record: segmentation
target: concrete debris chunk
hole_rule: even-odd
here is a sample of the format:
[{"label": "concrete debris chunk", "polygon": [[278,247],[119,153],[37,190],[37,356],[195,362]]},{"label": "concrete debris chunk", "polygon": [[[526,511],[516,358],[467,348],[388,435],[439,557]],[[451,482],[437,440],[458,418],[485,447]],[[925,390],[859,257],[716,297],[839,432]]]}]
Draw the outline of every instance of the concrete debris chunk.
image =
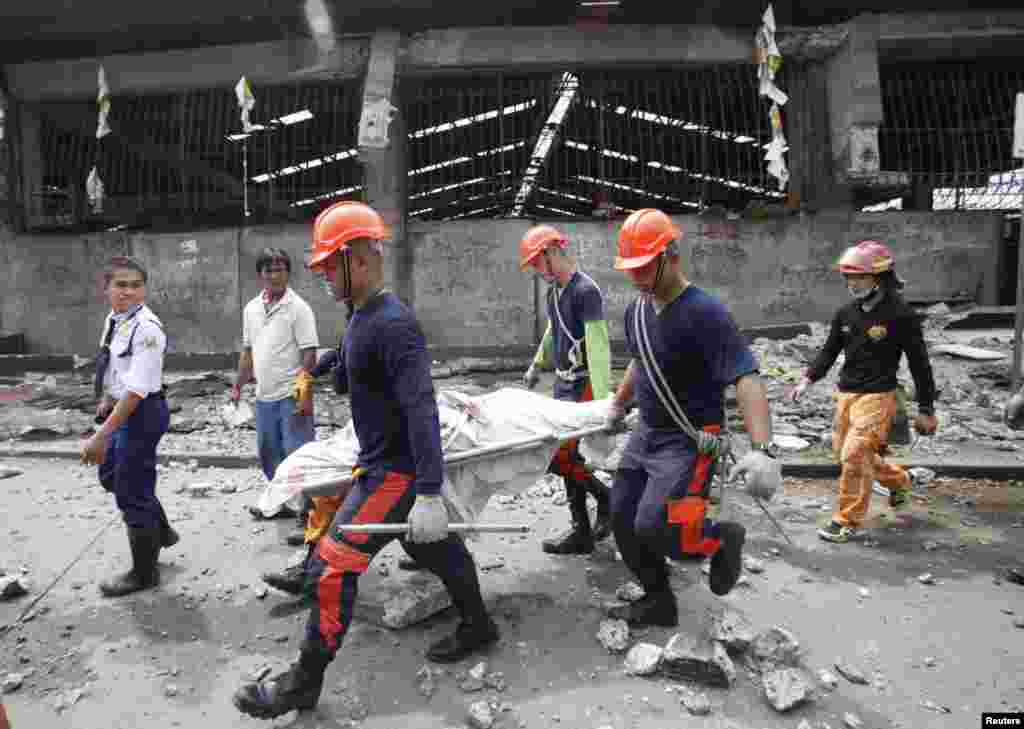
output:
[{"label": "concrete debris chunk", "polygon": [[470,725],[476,729],[490,729],[494,724],[495,718],[490,704],[486,701],[479,701],[474,703],[469,707],[468,714],[468,718]]},{"label": "concrete debris chunk", "polygon": [[435,679],[435,671],[429,666],[425,665],[417,672],[416,677],[418,681],[417,689],[420,694],[427,698],[431,698],[436,693],[437,687]]},{"label": "concrete debris chunk", "polygon": [[746,555],[743,559],[744,570],[754,574],[762,574],[765,570],[765,564],[762,560],[747,556]]},{"label": "concrete debris chunk", "polygon": [[24,577],[14,575],[0,578],[0,601],[11,600],[26,595],[30,589],[30,584]]},{"label": "concrete debris chunk", "polygon": [[755,638],[755,632],[751,623],[743,614],[731,609],[727,609],[714,620],[711,632],[712,639],[721,642],[730,654],[740,654],[747,650]]},{"label": "concrete debris chunk", "polygon": [[845,712],[843,718],[844,724],[850,729],[863,729],[864,724],[858,715],[849,712]]},{"label": "concrete debris chunk", "polygon": [[625,672],[630,675],[649,676],[657,672],[663,657],[664,649],[659,646],[647,643],[638,643],[629,650],[625,660]]},{"label": "concrete debris chunk", "polygon": [[25,677],[23,674],[17,673],[8,673],[3,679],[0,685],[4,694],[12,693],[20,689],[23,684]]},{"label": "concrete debris chunk", "polygon": [[817,677],[820,684],[827,689],[835,689],[838,685],[838,676],[827,670],[823,669],[818,672]]},{"label": "concrete debris chunk", "polygon": [[687,711],[691,714],[697,716],[705,716],[711,713],[712,708],[711,703],[706,693],[702,692],[690,692],[688,691],[683,693],[682,702]]},{"label": "concrete debris chunk", "polygon": [[634,582],[630,581],[620,586],[616,591],[616,598],[626,602],[635,602],[644,597],[646,593],[642,586]]},{"label": "concrete debris chunk", "polygon": [[728,688],[735,682],[736,672],[735,667],[722,644],[711,640],[680,633],[673,636],[666,646],[662,658],[661,668],[663,673],[673,678],[698,682],[707,685]]},{"label": "concrete debris chunk", "polygon": [[835,667],[838,672],[851,683],[862,685],[868,685],[869,682],[864,671],[858,665],[846,660],[842,660],[835,663]]},{"label": "concrete debris chunk", "polygon": [[766,698],[774,709],[779,712],[787,712],[808,701],[812,694],[812,688],[802,671],[792,668],[783,668],[785,669],[770,671],[762,676],[762,684]]},{"label": "concrete debris chunk", "polygon": [[630,635],[628,625],[625,620],[618,619],[616,620],[607,619],[601,621],[597,635],[597,639],[610,653],[619,653],[623,652],[628,648]]},{"label": "concrete debris chunk", "polygon": [[930,469],[922,467],[916,467],[908,470],[908,474],[911,478],[914,484],[914,485],[923,486],[929,485],[936,477],[936,472]]},{"label": "concrete debris chunk", "polygon": [[210,494],[214,487],[214,484],[207,482],[201,482],[190,484],[186,487],[187,494],[192,497],[206,497]]},{"label": "concrete debris chunk", "polygon": [[756,635],[752,643],[752,656],[762,672],[775,668],[796,665],[799,659],[800,645],[795,636],[788,630],[780,626],[774,626]]},{"label": "concrete debris chunk", "polygon": [[930,573],[925,573],[918,576],[918,582],[924,585],[934,585],[935,581],[934,576]]}]

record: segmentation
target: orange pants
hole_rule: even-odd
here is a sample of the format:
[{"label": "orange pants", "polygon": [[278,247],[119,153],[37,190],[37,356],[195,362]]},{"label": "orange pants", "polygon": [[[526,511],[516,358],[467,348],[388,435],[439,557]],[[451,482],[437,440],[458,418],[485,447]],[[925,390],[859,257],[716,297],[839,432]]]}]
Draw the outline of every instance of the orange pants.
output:
[{"label": "orange pants", "polygon": [[847,526],[861,527],[869,507],[874,480],[890,489],[909,489],[911,485],[910,477],[901,466],[884,462],[879,453],[887,442],[892,420],[897,411],[896,392],[892,392],[863,394],[837,392],[834,397],[836,404],[833,432],[833,449],[842,466],[839,488],[839,504],[832,520]]}]

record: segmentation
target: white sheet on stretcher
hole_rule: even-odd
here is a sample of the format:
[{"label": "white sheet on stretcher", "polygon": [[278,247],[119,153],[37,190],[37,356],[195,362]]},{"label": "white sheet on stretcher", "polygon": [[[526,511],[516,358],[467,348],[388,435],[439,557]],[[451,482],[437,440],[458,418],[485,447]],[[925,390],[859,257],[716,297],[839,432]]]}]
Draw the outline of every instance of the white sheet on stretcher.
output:
[{"label": "white sheet on stretcher", "polygon": [[[472,397],[453,391],[442,391],[438,397],[442,447],[446,456],[495,444],[548,434],[562,434],[603,424],[610,400],[576,403],[563,401],[517,388],[505,388],[483,396]],[[454,520],[470,522],[477,520],[491,497],[498,494],[515,494],[528,489],[544,474],[558,446],[554,441],[522,451],[495,455],[485,460],[464,464],[446,464],[442,492]],[[274,514],[286,502],[296,503],[299,495],[309,489],[333,483],[349,477],[358,457],[358,443],[351,422],[328,440],[310,442],[296,450],[280,464],[273,480],[260,496],[257,505],[267,516]],[[614,439],[598,434],[585,438],[593,467],[606,467],[606,454],[614,450]]]}]

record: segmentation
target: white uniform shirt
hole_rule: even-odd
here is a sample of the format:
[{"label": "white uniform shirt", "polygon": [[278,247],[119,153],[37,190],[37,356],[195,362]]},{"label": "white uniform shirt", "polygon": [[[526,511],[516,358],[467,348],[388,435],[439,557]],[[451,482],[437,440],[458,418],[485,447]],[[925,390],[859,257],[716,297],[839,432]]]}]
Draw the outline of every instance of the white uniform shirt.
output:
[{"label": "white uniform shirt", "polygon": [[263,401],[276,401],[291,397],[295,379],[302,366],[301,350],[319,346],[314,313],[310,306],[289,287],[283,296],[267,310],[262,292],[247,304],[243,313],[243,345],[252,349],[254,374],[256,379],[256,399]]},{"label": "white uniform shirt", "polygon": [[137,311],[123,315],[109,314],[104,323],[101,346],[112,316],[117,322],[110,345],[110,363],[104,378],[104,392],[113,399],[120,400],[130,391],[143,398],[161,391],[164,354],[166,347],[166,338],[159,318],[143,304]]}]

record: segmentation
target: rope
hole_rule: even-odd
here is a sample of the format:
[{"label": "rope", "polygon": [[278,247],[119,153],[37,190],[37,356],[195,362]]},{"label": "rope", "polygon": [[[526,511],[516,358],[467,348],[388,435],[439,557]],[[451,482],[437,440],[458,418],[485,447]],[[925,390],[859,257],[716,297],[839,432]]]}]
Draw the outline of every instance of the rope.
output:
[{"label": "rope", "polygon": [[13,631],[14,626],[20,624],[23,620],[39,602],[49,594],[56,585],[81,559],[98,540],[103,534],[121,515],[115,512],[107,522],[100,529],[92,539],[49,585],[30,603],[0,637],[0,642]]}]

